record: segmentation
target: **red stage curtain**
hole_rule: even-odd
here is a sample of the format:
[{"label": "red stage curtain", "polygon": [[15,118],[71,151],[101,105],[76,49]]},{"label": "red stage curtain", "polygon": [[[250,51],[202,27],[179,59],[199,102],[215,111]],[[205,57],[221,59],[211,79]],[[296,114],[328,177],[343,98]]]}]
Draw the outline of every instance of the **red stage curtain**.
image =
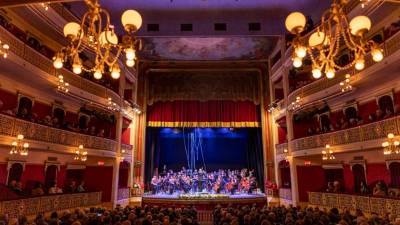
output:
[{"label": "red stage curtain", "polygon": [[148,107],[148,126],[155,127],[260,127],[260,113],[258,107],[250,101],[209,101],[205,102],[195,101],[174,101],[172,102],[169,101],[165,102],[157,102]]}]

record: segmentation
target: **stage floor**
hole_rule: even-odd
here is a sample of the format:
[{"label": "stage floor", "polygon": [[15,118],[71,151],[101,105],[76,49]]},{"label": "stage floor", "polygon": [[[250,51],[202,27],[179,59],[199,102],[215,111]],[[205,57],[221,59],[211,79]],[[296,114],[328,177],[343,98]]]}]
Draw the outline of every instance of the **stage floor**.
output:
[{"label": "stage floor", "polygon": [[267,198],[265,194],[240,194],[221,196],[217,196],[213,198],[214,195],[202,196],[200,198],[201,192],[196,195],[190,196],[181,196],[178,194],[171,194],[173,195],[165,194],[147,194],[143,195],[142,200],[142,205],[146,205],[170,207],[183,207],[191,205],[201,210],[210,210],[214,209],[216,205],[226,206],[229,205],[253,205],[251,204],[263,205],[267,204]]}]

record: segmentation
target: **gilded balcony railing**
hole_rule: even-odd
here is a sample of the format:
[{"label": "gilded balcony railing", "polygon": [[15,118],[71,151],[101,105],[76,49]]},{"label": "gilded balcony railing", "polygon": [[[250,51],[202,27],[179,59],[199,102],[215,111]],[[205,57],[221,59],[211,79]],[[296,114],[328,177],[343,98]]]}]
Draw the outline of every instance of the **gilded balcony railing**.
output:
[{"label": "gilded balcony railing", "polygon": [[279,154],[283,154],[285,153],[285,149],[288,150],[288,143],[284,143],[280,144],[277,144],[275,145],[276,151],[277,156]]},{"label": "gilded balcony railing", "polygon": [[40,69],[46,73],[53,76],[61,74],[64,76],[64,80],[73,86],[81,89],[86,91],[91,94],[104,98],[111,97],[115,102],[120,98],[118,94],[111,90],[105,87],[88,80],[65,69],[62,69],[56,72],[56,70],[53,66],[52,61],[41,54],[20,40],[4,28],[5,27],[0,26],[0,40],[10,45],[10,51],[27,62]]},{"label": "gilded balcony railing", "polygon": [[121,147],[121,151],[126,154],[132,155],[133,146],[129,144],[123,144],[122,142]]},{"label": "gilded balcony railing", "polygon": [[4,215],[8,215],[10,217],[16,217],[20,215],[32,216],[41,213],[57,211],[69,209],[73,209],[79,207],[95,206],[101,204],[101,192],[91,192],[87,193],[67,194],[57,195],[53,195],[12,200],[4,201],[0,202],[0,213]]},{"label": "gilded balcony railing", "polygon": [[279,191],[279,197],[286,200],[292,200],[292,193],[290,188],[280,188]]},{"label": "gilded balcony railing", "polygon": [[[340,83],[340,81],[344,80],[344,75],[352,70],[351,69],[339,71],[335,78],[331,79],[323,78],[313,82],[295,90],[288,95],[288,102],[290,103],[295,101],[296,97],[301,95],[302,98],[319,92],[331,87]],[[392,55],[400,49],[400,31],[395,34],[387,40],[381,45],[384,50],[384,56],[387,57]],[[372,59],[370,55],[366,56],[365,68],[364,70],[376,64]],[[340,91],[339,87],[337,91]]]},{"label": "gilded balcony railing", "polygon": [[118,188],[117,196],[117,200],[120,200],[129,199],[130,195],[130,188],[126,187],[127,188]]},{"label": "gilded balcony railing", "polygon": [[356,127],[338,131],[297,139],[290,142],[290,146],[292,151],[297,151],[316,148],[323,148],[326,144],[335,145],[341,145],[378,139],[386,137],[388,133],[399,134],[400,128],[400,116],[396,116],[391,118],[368,124]]},{"label": "gilded balcony railing", "polygon": [[318,207],[323,208],[334,208],[343,209],[354,211],[357,209],[359,209],[366,213],[370,213],[372,212],[377,213],[381,215],[389,212],[395,215],[400,215],[400,199],[385,198],[355,195],[343,194],[328,193],[312,192],[308,192],[309,200],[309,205]]},{"label": "gilded balcony railing", "polygon": [[27,121],[6,115],[0,113],[0,135],[10,136],[14,137],[19,134],[23,134],[26,139],[69,146],[77,147],[81,144],[86,148],[92,149],[96,149],[110,151],[115,151],[116,147],[116,141],[104,138],[86,135],[78,133],[50,127]]}]

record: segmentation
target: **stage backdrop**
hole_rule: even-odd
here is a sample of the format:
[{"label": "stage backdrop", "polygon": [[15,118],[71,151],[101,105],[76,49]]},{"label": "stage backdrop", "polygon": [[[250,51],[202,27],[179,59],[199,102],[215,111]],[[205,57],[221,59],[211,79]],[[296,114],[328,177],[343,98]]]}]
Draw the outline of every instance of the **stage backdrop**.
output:
[{"label": "stage backdrop", "polygon": [[169,169],[175,170],[180,170],[183,166],[188,168],[187,157],[185,149],[185,143],[187,151],[188,145],[188,134],[195,132],[201,138],[204,162],[199,152],[196,168],[204,167],[209,171],[221,169],[240,169],[245,168],[254,169],[260,187],[263,187],[263,160],[261,130],[258,128],[162,128],[148,127],[146,131],[146,170],[145,178],[147,186],[153,176],[158,170],[161,174],[164,165]]}]

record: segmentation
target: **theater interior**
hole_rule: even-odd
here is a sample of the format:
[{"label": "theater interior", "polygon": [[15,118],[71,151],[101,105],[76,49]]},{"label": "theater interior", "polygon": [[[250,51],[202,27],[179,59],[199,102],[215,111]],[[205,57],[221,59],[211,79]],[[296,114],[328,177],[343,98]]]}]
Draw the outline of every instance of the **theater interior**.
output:
[{"label": "theater interior", "polygon": [[400,0],[72,0],[0,0],[0,225],[150,225],[154,224],[189,225],[205,224],[224,225],[400,225]]}]

